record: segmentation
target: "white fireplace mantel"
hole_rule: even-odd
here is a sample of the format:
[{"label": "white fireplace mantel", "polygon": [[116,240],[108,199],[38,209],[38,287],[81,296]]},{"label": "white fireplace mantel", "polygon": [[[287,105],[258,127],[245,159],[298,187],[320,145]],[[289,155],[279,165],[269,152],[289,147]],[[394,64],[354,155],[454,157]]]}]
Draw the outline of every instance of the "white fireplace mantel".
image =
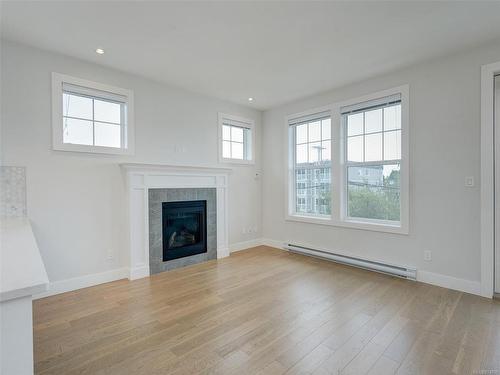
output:
[{"label": "white fireplace mantel", "polygon": [[148,190],[155,188],[215,188],[217,200],[217,258],[222,258],[229,255],[228,240],[228,220],[227,216],[228,178],[231,169],[227,168],[192,166],[145,164],[120,164],[121,168],[126,180],[128,205],[129,251],[129,265],[130,271],[129,276],[131,280],[149,276],[150,272],[149,263],[149,197]]}]

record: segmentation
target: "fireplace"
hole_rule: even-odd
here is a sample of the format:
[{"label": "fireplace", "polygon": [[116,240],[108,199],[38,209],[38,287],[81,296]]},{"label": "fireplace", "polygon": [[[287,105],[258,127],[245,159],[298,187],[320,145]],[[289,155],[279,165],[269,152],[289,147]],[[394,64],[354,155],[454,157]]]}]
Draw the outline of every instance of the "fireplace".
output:
[{"label": "fireplace", "polygon": [[207,252],[207,200],[193,200],[191,201],[184,201],[162,202],[162,231],[163,253],[163,262],[167,261]]}]

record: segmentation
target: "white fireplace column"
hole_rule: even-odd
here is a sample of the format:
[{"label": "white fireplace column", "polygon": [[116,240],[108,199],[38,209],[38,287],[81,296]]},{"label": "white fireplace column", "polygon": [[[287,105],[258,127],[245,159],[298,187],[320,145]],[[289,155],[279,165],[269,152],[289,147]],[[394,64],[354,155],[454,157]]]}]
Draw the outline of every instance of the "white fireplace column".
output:
[{"label": "white fireplace column", "polygon": [[189,166],[138,164],[121,164],[122,171],[126,179],[128,208],[129,248],[129,280],[150,276],[149,259],[149,189],[164,188],[215,188],[217,203],[217,258],[222,258],[229,255],[228,238],[228,176],[232,169],[225,168],[199,167]]}]

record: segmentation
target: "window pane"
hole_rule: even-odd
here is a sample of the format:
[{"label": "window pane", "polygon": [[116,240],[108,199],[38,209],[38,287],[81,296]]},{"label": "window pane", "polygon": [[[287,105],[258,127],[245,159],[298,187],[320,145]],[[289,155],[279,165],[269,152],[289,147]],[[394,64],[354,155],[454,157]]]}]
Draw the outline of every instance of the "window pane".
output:
[{"label": "window pane", "polygon": [[330,191],[331,183],[331,169],[329,165],[326,167],[312,168],[302,168],[296,170],[296,212],[305,214],[324,215],[331,215],[331,195]]},{"label": "window pane", "polygon": [[67,143],[85,145],[93,145],[93,125],[92,121],[72,119],[68,118],[63,118],[63,143]]},{"label": "window pane", "polygon": [[237,159],[243,159],[243,143],[241,143],[231,142],[231,154],[232,158]]},{"label": "window pane", "polygon": [[231,126],[231,141],[235,142],[239,142],[243,143],[243,128],[233,126],[232,128]]},{"label": "window pane", "polygon": [[356,114],[348,115],[347,120],[348,134],[349,136],[358,135],[363,133],[363,113],[358,113]]},{"label": "window pane", "polygon": [[309,124],[309,137],[308,141],[310,142],[314,142],[322,140],[321,139],[321,125],[320,121],[318,121]]},{"label": "window pane", "polygon": [[112,122],[110,123],[121,124],[121,105],[117,103],[109,102],[95,99],[94,102],[94,117],[95,121]]},{"label": "window pane", "polygon": [[67,116],[80,118],[92,120],[92,99],[85,97],[75,95],[71,94],[63,93],[63,116]]},{"label": "window pane", "polygon": [[393,165],[358,167],[348,167],[348,216],[358,218],[396,221],[400,221],[400,167],[398,163]]},{"label": "window pane", "polygon": [[322,149],[321,142],[316,142],[312,143],[309,143],[309,162],[312,163],[320,161],[322,152]]},{"label": "window pane", "polygon": [[222,132],[223,140],[231,141],[231,131],[230,126],[226,125],[223,125]]},{"label": "window pane", "polygon": [[308,138],[307,135],[307,124],[304,124],[296,126],[296,143],[298,144],[302,143],[306,143]]},{"label": "window pane", "polygon": [[384,134],[384,160],[394,160],[401,159],[401,130],[386,132]]},{"label": "window pane", "polygon": [[365,135],[365,161],[377,161],[382,160],[382,133],[375,134]]},{"label": "window pane", "polygon": [[378,109],[374,110],[365,112],[365,133],[379,132],[382,131],[382,109]]},{"label": "window pane", "polygon": [[306,163],[308,162],[307,145],[307,144],[296,145],[296,162],[297,164]]},{"label": "window pane", "polygon": [[321,160],[325,161],[327,160],[331,160],[331,141],[323,141],[321,145],[322,145],[322,156]]},{"label": "window pane", "polygon": [[331,119],[329,118],[321,121],[322,131],[322,140],[327,140],[331,139]]},{"label": "window pane", "polygon": [[363,160],[363,136],[356,136],[354,137],[348,137],[347,148],[347,155],[348,161],[355,162],[362,162]]},{"label": "window pane", "polygon": [[401,127],[401,105],[399,104],[400,105],[396,105],[389,107],[384,108],[384,130],[400,129]]},{"label": "window pane", "polygon": [[252,154],[252,143],[251,130],[245,128],[244,131],[244,145],[245,153],[244,153],[246,161],[247,160],[252,160],[253,155]]},{"label": "window pane", "polygon": [[307,168],[297,169],[295,174],[296,182],[295,189],[297,195],[296,198],[296,212],[305,214],[318,215],[331,215],[331,209],[330,195],[331,177],[330,178],[331,169],[329,163],[328,166],[316,168]]},{"label": "window pane", "polygon": [[231,158],[231,145],[229,141],[223,141],[223,157],[226,158]]},{"label": "window pane", "polygon": [[95,122],[95,145],[100,146],[120,148],[121,144],[120,142],[121,134],[121,126],[119,125]]}]

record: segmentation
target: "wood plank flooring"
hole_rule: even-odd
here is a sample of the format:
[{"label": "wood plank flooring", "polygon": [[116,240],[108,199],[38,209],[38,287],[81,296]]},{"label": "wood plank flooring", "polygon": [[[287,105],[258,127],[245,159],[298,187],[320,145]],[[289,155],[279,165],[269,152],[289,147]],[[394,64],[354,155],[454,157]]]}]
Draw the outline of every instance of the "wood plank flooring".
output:
[{"label": "wood plank flooring", "polygon": [[233,254],[227,258],[158,274],[148,278],[132,281],[122,280],[34,301],[35,374],[149,374],[355,374],[385,375],[394,374],[467,374],[477,373],[500,374],[500,303],[468,294],[400,279],[265,247],[258,247]]}]

